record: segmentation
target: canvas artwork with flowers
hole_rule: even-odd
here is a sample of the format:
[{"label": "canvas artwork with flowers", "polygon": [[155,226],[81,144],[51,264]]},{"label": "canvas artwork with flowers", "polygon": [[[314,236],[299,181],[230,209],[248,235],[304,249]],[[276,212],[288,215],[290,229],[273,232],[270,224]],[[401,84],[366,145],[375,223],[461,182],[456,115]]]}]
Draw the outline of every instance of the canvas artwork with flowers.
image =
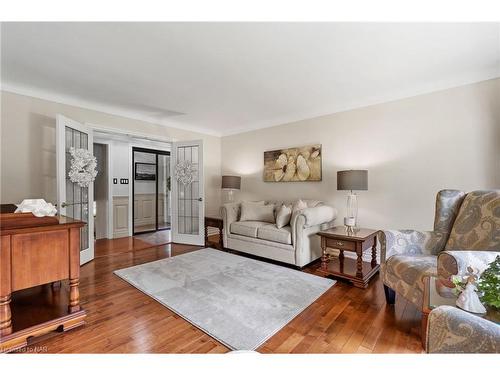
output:
[{"label": "canvas artwork with flowers", "polygon": [[322,175],[321,157],[322,159],[321,144],[270,151],[264,152],[264,173],[263,177],[265,182],[321,181]]}]

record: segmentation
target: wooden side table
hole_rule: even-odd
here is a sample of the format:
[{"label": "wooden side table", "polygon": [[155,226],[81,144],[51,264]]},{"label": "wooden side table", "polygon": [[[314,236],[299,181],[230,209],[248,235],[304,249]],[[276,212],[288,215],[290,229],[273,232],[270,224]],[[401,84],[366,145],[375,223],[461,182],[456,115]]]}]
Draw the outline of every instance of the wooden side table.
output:
[{"label": "wooden side table", "polygon": [[223,243],[223,219],[219,217],[205,217],[204,221],[205,231],[205,246],[207,247],[209,246],[208,235],[208,228],[211,227],[218,228],[219,234],[219,242],[216,247],[221,250],[225,249],[224,248]]},{"label": "wooden side table", "polygon": [[[317,270],[320,274],[342,278],[351,281],[356,287],[365,288],[368,286],[369,281],[379,270],[380,266],[377,262],[376,257],[377,235],[379,231],[370,229],[358,229],[354,234],[348,234],[344,227],[337,227],[317,233],[321,238],[321,245],[323,253],[321,260],[321,265]],[[362,261],[363,251],[371,249],[371,262]],[[327,248],[338,249],[340,252],[338,257],[332,257],[327,255]],[[343,255],[345,251],[355,252],[358,259],[347,258]]]}]

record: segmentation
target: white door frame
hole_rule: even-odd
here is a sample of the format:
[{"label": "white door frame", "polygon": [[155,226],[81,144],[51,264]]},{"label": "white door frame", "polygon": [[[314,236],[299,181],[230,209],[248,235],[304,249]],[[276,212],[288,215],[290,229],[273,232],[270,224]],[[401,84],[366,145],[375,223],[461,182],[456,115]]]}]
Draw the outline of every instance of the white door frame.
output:
[{"label": "white door frame", "polygon": [[[128,164],[132,166],[132,147],[139,147],[170,151],[171,153],[173,138],[158,136],[152,136],[151,134],[131,131],[124,131],[119,129],[86,122],[86,125],[92,128],[98,135],[96,138],[98,143],[104,143],[109,145],[108,152],[109,157],[108,160],[109,194],[108,211],[110,212],[108,224],[108,238],[112,239],[114,235],[113,230],[113,182],[114,174],[112,166],[112,160],[114,141],[121,142],[127,142],[129,146],[128,159]],[[128,192],[128,235],[133,237],[133,227],[132,206],[133,202],[132,189],[133,178],[132,167],[130,167],[127,172],[127,176],[121,176],[129,179]]]},{"label": "white door frame", "polygon": [[113,239],[113,181],[112,154],[112,141],[99,137],[95,137],[93,143],[103,144],[107,146],[107,162],[106,160],[108,176],[107,207],[108,214],[107,221],[107,232],[106,237],[109,239]]},{"label": "white door frame", "polygon": [[[203,148],[203,140],[193,140],[195,141],[175,142],[172,143],[171,159],[170,157],[171,166],[172,184],[171,182],[172,206],[171,226],[172,234],[172,241],[176,243],[190,244],[204,246],[205,241],[204,220],[205,203],[204,194],[204,179]],[[199,184],[199,196],[201,199],[198,212],[198,225],[199,231],[198,235],[178,233],[177,222],[178,224],[178,198],[177,183],[174,176],[175,170],[175,166],[177,162],[177,152],[178,148],[187,146],[198,146]]]},{"label": "white door frame", "polygon": [[[65,140],[65,130],[67,126],[71,128],[75,129],[88,135],[88,149],[93,155],[93,132],[91,128],[84,124],[79,123],[58,113],[56,117],[56,169],[57,191],[57,207],[60,215],[66,215],[66,209],[62,204],[66,199],[66,177]],[[93,203],[93,183],[88,188],[88,244],[88,248],[80,251],[80,263],[81,265],[94,259]]]}]

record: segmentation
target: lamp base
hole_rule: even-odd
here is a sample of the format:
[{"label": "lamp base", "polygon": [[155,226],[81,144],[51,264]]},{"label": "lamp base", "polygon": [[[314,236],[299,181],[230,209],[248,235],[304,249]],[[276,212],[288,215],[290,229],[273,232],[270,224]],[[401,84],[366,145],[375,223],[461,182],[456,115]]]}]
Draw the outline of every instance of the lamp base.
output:
[{"label": "lamp base", "polygon": [[234,201],[234,190],[232,189],[223,189],[223,203],[233,203]]},{"label": "lamp base", "polygon": [[347,235],[354,235],[357,230],[356,227],[356,222],[355,218],[351,217],[344,217],[344,227],[345,225]]}]

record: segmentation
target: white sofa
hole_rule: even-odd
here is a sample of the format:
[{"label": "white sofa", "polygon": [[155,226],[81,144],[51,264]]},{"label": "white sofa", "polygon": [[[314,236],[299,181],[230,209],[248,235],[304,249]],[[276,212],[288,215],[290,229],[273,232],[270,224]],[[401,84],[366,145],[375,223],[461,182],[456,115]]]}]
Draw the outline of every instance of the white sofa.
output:
[{"label": "white sofa", "polygon": [[[224,225],[224,233],[223,237],[224,247],[246,253],[302,267],[321,257],[322,253],[319,236],[315,235],[319,231],[332,227],[338,210],[319,201],[305,200],[308,207],[302,210],[298,214],[293,216],[290,224],[278,230],[277,225],[266,222],[252,221],[238,221],[240,217],[241,203],[228,203],[223,205],[222,214]],[[276,207],[280,207],[282,202],[267,202],[267,204],[275,204]]]}]

